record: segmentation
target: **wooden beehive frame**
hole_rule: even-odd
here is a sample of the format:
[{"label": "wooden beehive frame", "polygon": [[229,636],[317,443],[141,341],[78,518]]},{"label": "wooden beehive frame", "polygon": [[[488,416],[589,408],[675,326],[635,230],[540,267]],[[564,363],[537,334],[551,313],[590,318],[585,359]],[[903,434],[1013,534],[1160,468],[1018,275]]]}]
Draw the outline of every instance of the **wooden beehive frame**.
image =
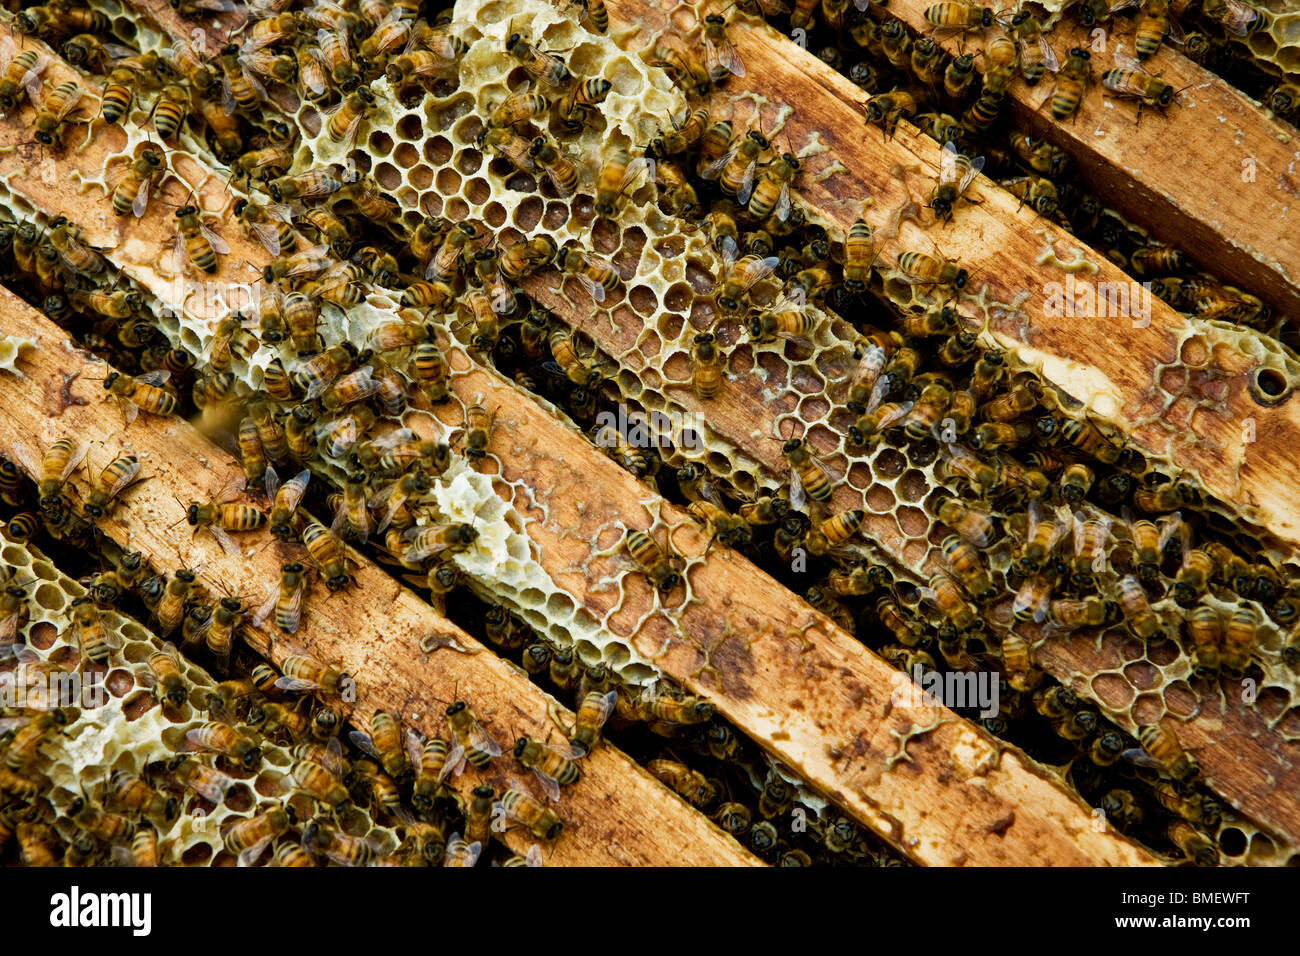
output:
[{"label": "wooden beehive frame", "polygon": [[[934,721],[889,702],[893,671],[736,555],[713,551],[699,573],[707,584],[700,629],[676,645],[651,627],[640,636],[666,673],[716,700],[723,713],[813,786],[919,863],[1150,862],[1148,855],[1114,834],[1091,829],[1087,807],[1016,754],[948,713]],[[764,84],[753,89],[802,104],[790,127],[817,128],[857,179],[838,176],[800,192],[806,204],[828,222],[846,226],[858,209],[842,197],[876,196],[878,216],[906,196],[906,184],[889,173],[895,164],[936,167],[937,147],[903,127],[894,142],[860,134],[860,91],[788,42],[760,29],[746,34],[741,49]],[[647,492],[573,434],[557,428],[521,393],[458,352],[456,390],[466,402],[489,394],[517,440],[492,446],[504,467],[538,475],[537,501],[563,503],[565,470],[575,459],[585,464],[584,478],[633,526]],[[988,279],[995,298],[1011,301],[1018,290],[1048,281],[1045,268],[1031,264],[1044,243],[1025,237],[1044,225],[995,188],[981,185],[987,201],[945,241],[946,251]],[[1293,806],[1264,805],[1257,797],[1259,775],[1285,782],[1294,771],[1289,748],[1251,723],[1254,713],[1234,710],[1225,720],[1256,747],[1243,772],[1207,761],[1216,789],[1241,809],[1294,841],[1299,831]],[[1156,334],[1117,326],[1103,330],[1117,345],[1109,355],[1082,355],[1071,329],[1045,330],[1032,346],[1050,358],[1046,377],[1068,391],[1098,370],[1127,398],[1143,389],[1142,369],[1131,370],[1118,357],[1156,355],[1162,341]],[[1208,486],[1285,540],[1296,540],[1296,528],[1282,493],[1291,479],[1281,467],[1250,470],[1240,476],[1210,463],[1201,472]],[[711,416],[739,446],[779,475],[785,467],[769,446],[745,447],[764,404],[739,391],[727,394]],[[82,203],[65,174],[51,182],[11,177],[11,188],[47,214],[72,215]],[[528,289],[566,321],[600,339],[611,332],[534,281]],[[707,628],[706,618],[726,622],[737,593],[752,601],[754,620],[737,622],[753,639],[727,650],[726,626]],[[483,691],[505,701],[516,691],[508,668],[478,666],[492,658],[480,653],[465,659],[482,671]],[[558,581],[570,559],[561,536],[540,522],[532,527]],[[350,662],[365,652],[327,630],[304,638],[324,656]],[[132,426],[157,437],[169,454],[203,440],[146,418]],[[420,665],[407,642],[369,649],[395,672],[411,675]],[[625,762],[610,771],[610,792],[644,793],[647,778]],[[149,288],[148,264],[125,245],[108,253],[114,264]],[[1063,680],[1086,661],[1086,648],[1062,648],[1044,663]],[[1268,411],[1267,426],[1286,448],[1296,424],[1290,404]],[[617,855],[578,840],[557,861],[613,862]],[[202,497],[183,474],[166,474],[157,482],[160,496]],[[219,180],[193,169],[205,206],[219,209],[227,198]],[[60,172],[79,167],[92,172],[105,149],[98,141],[83,153],[60,158]],[[132,233],[162,241],[172,231],[156,208]],[[233,236],[231,262],[265,263],[265,251]],[[746,859],[730,841],[702,842],[714,863]],[[685,527],[673,537],[679,551],[703,553],[704,539]],[[1178,328],[1182,318],[1157,306],[1153,327]],[[1022,344],[1011,327],[986,331],[1004,345]],[[653,843],[644,832],[619,834],[614,845]],[[1243,386],[1228,398],[1242,414],[1253,407]],[[649,11],[621,3],[612,12],[628,21]],[[40,421],[43,392],[34,388],[25,398]],[[805,678],[818,671],[834,675],[813,691]],[[15,172],[18,154],[0,156],[0,171]],[[393,703],[383,696],[359,704],[360,712]],[[665,862],[650,850],[622,861]],[[800,687],[800,714],[790,712],[791,687]],[[558,527],[581,527],[582,516],[568,513]],[[22,141],[12,123],[2,131],[8,144]],[[661,513],[674,525],[684,517],[667,505]],[[526,455],[519,450],[521,433],[536,441]],[[1192,724],[1189,746],[1209,738]],[[1225,247],[1238,239],[1224,227],[1218,241]],[[648,786],[671,804],[676,799],[650,780]],[[56,371],[31,367],[33,383]],[[606,821],[608,812],[595,807],[593,820]],[[1243,365],[1230,370],[1244,379],[1251,370]],[[908,763],[897,762],[900,737]],[[85,412],[103,417],[111,405]],[[711,830],[698,814],[682,813]],[[204,457],[223,457],[209,446]],[[565,581],[582,592],[583,581]]]}]

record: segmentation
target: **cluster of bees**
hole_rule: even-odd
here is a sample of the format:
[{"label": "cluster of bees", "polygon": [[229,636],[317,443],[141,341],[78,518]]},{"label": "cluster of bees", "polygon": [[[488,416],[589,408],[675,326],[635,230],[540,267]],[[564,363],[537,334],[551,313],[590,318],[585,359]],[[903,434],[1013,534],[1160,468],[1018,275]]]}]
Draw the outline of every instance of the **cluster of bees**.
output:
[{"label": "cluster of bees", "polygon": [[[646,59],[669,73],[696,107],[635,156],[619,151],[586,170],[559,144],[598,116],[609,81],[572,75],[562,56],[513,33],[504,46],[529,81],[482,120],[479,144],[567,199],[592,178],[596,212],[612,218],[641,177],[652,177],[662,210],[707,233],[724,264],[712,304],[759,346],[809,335],[814,301],[858,325],[860,365],[845,394],[851,445],[896,445],[918,465],[937,462],[948,492],[932,498],[933,515],[953,532],[941,543],[946,569],[917,591],[849,549],[866,512],[826,513],[835,482],[800,438],[785,443],[791,483],[742,501],[696,465],[670,463],[613,435],[592,436],[622,465],[689,509],[720,544],[743,550],[841,624],[903,668],[997,666],[1004,670],[1004,713],[987,725],[1054,763],[1068,763],[1073,783],[1121,828],[1198,863],[1217,862],[1212,836],[1223,811],[1197,786],[1197,765],[1163,725],[1142,726],[1136,746],[1085,703],[1035,668],[1033,648],[1017,630],[989,625],[991,607],[1010,598],[1010,618],[1054,632],[1121,625],[1147,644],[1178,636],[1203,682],[1247,674],[1262,620],[1289,629],[1298,610],[1293,580],[1269,563],[1248,560],[1197,523],[1195,490],[1159,474],[1097,426],[1058,415],[1038,382],[977,342],[947,305],[868,325],[880,276],[872,233],[860,219],[840,241],[807,222],[796,198],[800,161],[709,105],[746,68],[715,13],[692,41],[668,32],[657,38]],[[449,594],[462,581],[450,557],[476,542],[472,525],[441,522],[425,497],[452,462],[453,447],[393,426],[417,392],[434,405],[450,401],[450,370],[438,336],[449,316],[462,316],[473,353],[587,425],[612,395],[603,364],[513,285],[537,270],[558,267],[601,304],[622,281],[611,261],[544,235],[498,244],[484,224],[429,218],[409,229],[375,182],[329,167],[293,172],[296,129],[263,118],[276,85],[317,106],[330,139],[350,144],[376,103],[368,83],[383,75],[404,94],[448,89],[465,48],[448,13],[425,18],[415,3],[262,9],[213,57],[180,41],[161,54],[115,48],[102,15],[68,3],[26,8],[14,18],[18,30],[51,43],[80,68],[107,78],[99,115],[116,124],[144,109],[160,143],[174,142],[188,123],[250,193],[233,207],[241,223],[273,256],[257,313],[223,318],[201,365],[158,333],[140,294],[119,281],[68,221],[11,223],[1,234],[11,281],[114,366],[103,381],[128,415],[201,413],[241,456],[250,489],[263,489],[266,505],[222,499],[188,504],[186,520],[235,551],[234,534],[260,529],[306,550],[256,608],[235,595],[203,601],[188,568],[156,576],[131,554],[118,554],[74,613],[85,659],[102,667],[112,650],[95,642],[97,604],[132,593],[160,630],[226,669],[243,621],[297,631],[314,568],[330,592],[350,587],[346,541]],[[1054,116],[1069,118],[1088,79],[1087,53],[1076,49],[1058,69],[1028,8],[1000,18],[976,4],[938,3],[926,16],[940,30],[1006,29],[990,42],[981,83],[972,56],[947,57],[933,41],[839,3],[802,4],[791,13],[762,0],[749,6],[827,40],[818,54],[873,94],[866,117],[888,131],[906,117],[948,146],[928,204],[936,220],[951,219],[976,172],[990,173],[1040,213],[1088,239],[1187,313],[1263,326],[1269,315],[1259,299],[1214,279],[1071,184],[1064,152],[1000,125],[1002,97],[1017,71],[1030,83],[1055,73]],[[692,760],[731,760],[740,743],[706,701],[674,694],[643,701],[528,633],[503,607],[482,616],[488,639],[534,674],[577,696],[568,757],[525,737],[514,750],[551,796],[580,777],[579,763],[610,719],[677,740],[676,751],[646,746],[648,769],[768,860],[867,859],[865,837],[845,819],[829,821],[801,844],[772,822],[789,810],[781,777],[756,771],[747,782],[694,770]],[[489,791],[425,820],[459,758],[479,768],[501,752],[462,701],[447,711],[453,741],[416,741],[389,715],[376,715],[361,776],[349,775],[334,731],[310,742],[296,783],[335,809],[358,778],[399,821],[459,833],[417,857],[469,861],[498,800]],[[83,449],[64,438],[27,469],[40,476],[35,506],[10,518],[11,533],[103,549],[92,526],[141,472],[128,453],[105,466],[79,512],[64,489]],[[230,851],[254,860],[271,841],[302,858],[367,863],[375,847],[289,810],[249,826]],[[247,693],[190,742],[241,763],[256,749],[246,716],[269,689],[330,692],[340,674],[306,676],[250,670]],[[62,87],[41,95],[42,53],[14,50],[0,80],[0,109],[33,100],[39,142],[58,149],[83,95]],[[374,288],[397,290],[402,309],[360,346],[321,340],[321,310],[353,308]],[[141,217],[168,168],[162,147],[143,150],[112,189],[113,212]],[[903,250],[895,267],[912,285],[956,298],[969,278],[959,262]],[[177,210],[177,245],[195,269],[211,275],[228,248],[190,204]],[[1158,110],[1173,104],[1177,92],[1136,62],[1103,75],[1106,89]],[[707,329],[694,336],[692,386],[706,400],[724,389],[727,354],[721,336]],[[630,530],[624,546],[641,572],[665,594],[682,584],[676,563],[648,534]],[[499,805],[542,840],[557,836],[562,821],[543,802],[516,790]],[[486,455],[494,413],[479,403],[467,408],[459,452],[472,462]],[[1136,27],[1137,61],[1150,60],[1167,33],[1167,9],[1146,0]],[[230,367],[262,348],[274,352],[258,392],[247,394]],[[770,277],[785,287],[769,308],[753,308],[749,292]],[[577,8],[586,28],[604,33],[609,20],[598,0]],[[339,491],[323,492],[310,478],[330,464],[347,475]],[[789,570],[797,548],[813,556],[817,587]],[[21,508],[19,469],[6,462],[6,503]],[[312,493],[334,518],[327,526],[298,507]],[[1075,12],[1089,23],[1115,15],[1085,2]],[[1228,0],[1223,25],[1241,21],[1243,4]],[[24,598],[13,585],[8,601],[15,622]],[[299,840],[281,839],[304,820]]]}]

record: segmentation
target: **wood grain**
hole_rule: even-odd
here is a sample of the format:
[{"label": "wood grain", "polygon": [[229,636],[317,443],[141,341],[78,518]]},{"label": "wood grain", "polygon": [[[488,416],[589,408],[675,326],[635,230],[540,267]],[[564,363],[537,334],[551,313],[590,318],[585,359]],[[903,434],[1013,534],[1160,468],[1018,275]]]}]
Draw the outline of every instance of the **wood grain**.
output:
[{"label": "wood grain", "polygon": [[[88,460],[100,468],[126,446],[141,458],[144,480],[133,486],[99,528],[116,542],[142,552],[155,567],[169,573],[181,566],[194,568],[211,595],[227,589],[250,607],[260,606],[287,560],[307,560],[303,547],[277,544],[265,530],[235,535],[245,554],[232,557],[185,523],[183,502],[210,500],[243,474],[239,464],[183,420],[142,414],[127,426],[118,405],[92,380],[103,375],[104,364],[71,347],[67,335],[39,312],[0,286],[0,333],[37,341],[19,364],[24,377],[0,374],[0,450],[38,479],[46,429],[92,442]],[[504,750],[519,735],[546,736],[550,706],[567,720],[572,713],[534,685],[522,671],[501,659],[367,559],[355,554],[355,586],[330,596],[317,577],[306,598],[303,624],[291,638],[273,627],[243,627],[246,643],[279,665],[288,654],[305,653],[348,672],[356,682],[356,703],[339,705],[362,728],[377,708],[400,714],[405,725],[449,737],[443,710],[457,696],[468,701]],[[748,866],[760,862],[614,746],[604,744],[582,762],[583,780],[566,790],[557,809],[566,826],[559,839],[543,848],[546,865]],[[481,773],[470,768],[452,784],[465,798],[478,782],[536,793],[534,778],[506,754]],[[443,647],[425,655],[419,643],[432,633],[453,638],[468,654]],[[88,403],[60,408],[59,393],[66,374],[80,374],[71,391]],[[508,830],[505,842],[523,854],[532,842],[526,834]],[[83,495],[89,482],[80,472],[72,482]]]}]

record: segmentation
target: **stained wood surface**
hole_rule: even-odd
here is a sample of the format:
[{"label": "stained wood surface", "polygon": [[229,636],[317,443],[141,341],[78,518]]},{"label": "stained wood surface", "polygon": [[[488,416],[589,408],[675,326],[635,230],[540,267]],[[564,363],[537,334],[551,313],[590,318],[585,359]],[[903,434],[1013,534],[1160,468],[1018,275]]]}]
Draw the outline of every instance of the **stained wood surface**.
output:
[{"label": "stained wood surface", "polygon": [[[1092,830],[1090,809],[1011,749],[945,711],[936,719],[932,711],[889,699],[900,685],[897,672],[737,555],[716,549],[690,577],[700,600],[675,619],[652,613],[632,639],[638,649],[678,682],[713,699],[723,714],[806,781],[918,862],[934,864],[1151,863],[1153,858],[1117,834]],[[591,541],[602,551],[617,543],[616,522],[644,528],[648,523],[643,502],[657,499],[575,433],[556,428],[555,419],[516,389],[453,350],[455,392],[466,405],[481,396],[499,413],[491,449],[511,477],[530,475],[534,500],[549,509],[543,518],[526,523],[526,532],[539,544],[545,570],[598,615],[610,611],[612,598],[605,578],[622,578],[627,570],[612,554],[593,557]],[[165,237],[172,226],[147,217],[108,253],[112,261],[157,296],[166,297],[165,279],[154,270],[151,241]],[[38,180],[22,180],[12,186],[48,213],[84,214],[85,202],[72,190]],[[673,536],[674,549],[686,555],[701,555],[706,542],[677,509],[664,504],[660,514],[679,529]],[[627,628],[648,611],[648,590],[634,574],[626,582],[628,598],[610,626]],[[240,277],[267,262],[265,250],[227,234],[232,249],[217,279],[242,260]],[[204,204],[211,210],[225,205],[215,178]],[[70,163],[93,162],[99,147],[94,144]],[[411,415],[408,425],[419,431],[429,421]],[[898,737],[911,734],[903,760]],[[599,503],[579,513],[580,500]],[[531,518],[525,501],[513,504]]]},{"label": "stained wood surface", "polygon": [[[234,557],[185,524],[184,503],[210,500],[243,475],[240,464],[182,420],[142,414],[128,426],[117,403],[93,380],[104,376],[104,364],[69,346],[67,335],[42,314],[0,286],[0,335],[34,339],[38,346],[18,363],[24,377],[0,373],[0,450],[38,480],[46,430],[92,442],[88,457],[96,471],[127,447],[141,458],[143,480],[131,487],[99,528],[117,543],[143,553],[156,568],[169,573],[182,566],[193,568],[210,595],[228,590],[254,609],[263,603],[286,561],[310,562],[303,548],[276,543],[266,530],[233,534],[246,554]],[[290,654],[306,653],[353,676],[356,686],[355,704],[330,699],[363,728],[377,708],[400,714],[405,725],[450,738],[443,711],[456,697],[466,700],[506,753],[481,773],[470,768],[451,784],[465,799],[479,782],[491,782],[498,794],[511,787],[539,795],[534,778],[509,755],[510,744],[520,735],[545,737],[551,725],[548,707],[570,721],[573,714],[531,682],[522,671],[500,658],[366,558],[355,554],[355,585],[331,596],[316,575],[304,602],[303,624],[292,637],[269,625],[242,629],[247,643],[278,665]],[[565,789],[556,810],[566,825],[558,840],[543,845],[545,865],[747,866],[760,862],[618,749],[605,742],[581,763],[582,780]],[[60,408],[59,392],[67,374],[80,374],[69,391],[87,403]],[[424,654],[420,641],[434,634],[453,639],[467,654],[445,646]],[[509,830],[505,842],[523,854],[534,840],[524,831]],[[81,469],[71,482],[84,495],[91,477]]]},{"label": "stained wood surface", "polygon": [[[1051,318],[1044,311],[1048,283],[1065,281],[1067,272],[1036,263],[1050,241],[1063,261],[1074,259],[1073,248],[1099,268],[1096,274],[1080,273],[1075,278],[1097,282],[1128,281],[1105,257],[1033,213],[983,177],[971,188],[980,205],[959,205],[953,225],[926,235],[910,221],[903,221],[901,238],[884,249],[887,261],[905,249],[931,251],[931,241],[970,270],[974,290],[987,283],[986,298],[1008,303],[1023,297],[1019,314],[995,315],[984,329],[991,341],[1042,367],[1044,377],[1067,393],[1114,413],[1104,418],[1127,426],[1133,445],[1169,455],[1178,468],[1190,468],[1218,498],[1283,539],[1282,555],[1293,555],[1300,524],[1291,489],[1300,477],[1300,460],[1291,452],[1300,436],[1300,408],[1293,399],[1271,409],[1254,402],[1248,386],[1257,366],[1241,349],[1233,330],[1191,322],[1154,299],[1148,328],[1134,328],[1131,317]],[[773,102],[798,104],[782,133],[797,150],[815,133],[830,152],[806,162],[798,196],[812,214],[844,230],[859,214],[864,197],[875,201],[865,214],[878,233],[887,227],[893,211],[911,198],[922,202],[938,170],[938,146],[903,123],[890,141],[876,128],[862,128],[863,91],[772,30],[732,33],[748,66],[747,78],[729,80],[729,95],[757,94]],[[1209,705],[1189,721],[1171,727],[1204,765],[1209,784],[1232,804],[1298,846],[1300,841],[1300,748],[1271,731],[1265,718],[1232,693],[1225,709]],[[788,470],[772,431],[777,420],[793,410],[801,396],[792,391],[772,395],[742,347],[719,397],[702,402],[690,388],[669,386],[668,396],[684,410],[702,415],[717,434],[774,476],[774,485]],[[525,281],[529,292],[612,355],[633,346],[644,321],[624,304],[609,315],[592,307],[581,291],[569,285],[564,292],[577,306],[553,291],[554,277],[544,274]],[[928,542],[904,536],[894,518],[869,513],[862,533],[920,579],[941,568]],[[1048,672],[1096,700],[1087,679],[1108,660],[1084,638],[1047,644],[1041,653]],[[1204,359],[1202,371],[1186,376],[1186,394],[1167,405],[1152,387],[1165,365],[1180,357]],[[644,13],[643,35],[658,28],[655,11],[644,4],[620,3],[610,7],[619,18]],[[832,501],[835,510],[862,507],[862,493],[840,484]],[[833,158],[848,168],[820,183],[816,174]],[[832,476],[843,475],[843,459],[828,458]],[[920,168],[904,182],[893,172],[899,168]],[[829,447],[815,430],[809,440],[824,453]],[[775,120],[775,109],[764,108],[765,129]],[[839,370],[846,383],[853,370],[847,359]]]}]

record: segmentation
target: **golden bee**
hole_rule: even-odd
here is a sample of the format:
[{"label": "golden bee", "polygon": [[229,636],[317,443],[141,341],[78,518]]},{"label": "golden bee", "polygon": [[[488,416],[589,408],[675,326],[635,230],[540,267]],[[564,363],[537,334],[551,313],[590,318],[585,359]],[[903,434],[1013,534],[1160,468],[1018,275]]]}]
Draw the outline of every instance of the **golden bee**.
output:
[{"label": "golden bee", "polygon": [[580,778],[580,769],[572,760],[549,748],[543,742],[524,737],[519,737],[512,752],[522,765],[534,772],[548,797],[553,801],[560,800],[560,787],[575,784]]},{"label": "golden bee", "polygon": [[463,752],[465,760],[477,769],[482,769],[490,763],[491,759],[501,755],[501,748],[480,723],[467,703],[463,701],[457,701],[447,708],[446,715],[455,743]]},{"label": "golden bee", "polygon": [[217,722],[209,722],[201,726],[190,729],[186,734],[186,739],[199,748],[221,754],[229,758],[246,770],[250,770],[261,764],[262,750],[254,740],[228,724]]},{"label": "golden bee", "polygon": [[277,806],[265,812],[236,821],[223,835],[223,844],[227,852],[238,858],[242,865],[249,865],[257,860],[268,845],[287,831],[290,825],[290,816],[284,808]]},{"label": "golden bee", "polygon": [[511,788],[503,793],[499,804],[509,818],[524,825],[539,839],[552,840],[558,837],[563,828],[563,823],[555,813],[531,795]]},{"label": "golden bee", "polygon": [[552,87],[561,87],[570,82],[572,75],[561,58],[541,50],[523,37],[519,32],[513,32],[506,41],[506,51],[517,59],[532,78]]}]

